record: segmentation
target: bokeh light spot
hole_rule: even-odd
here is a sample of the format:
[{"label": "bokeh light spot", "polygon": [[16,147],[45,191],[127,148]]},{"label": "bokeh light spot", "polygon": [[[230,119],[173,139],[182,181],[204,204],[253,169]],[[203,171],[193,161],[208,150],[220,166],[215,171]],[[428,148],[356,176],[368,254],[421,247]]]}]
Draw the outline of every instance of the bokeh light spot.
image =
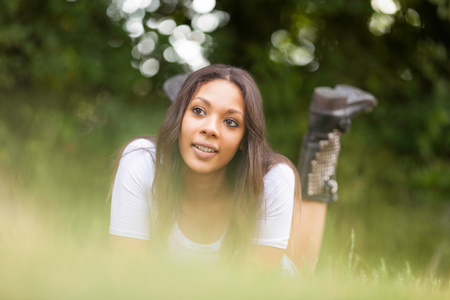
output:
[{"label": "bokeh light spot", "polygon": [[290,42],[290,38],[289,33],[285,30],[277,30],[279,31],[275,31],[271,36],[271,41],[273,46],[278,48],[283,46],[283,44],[291,43]]},{"label": "bokeh light spot", "polygon": [[121,18],[121,10],[117,7],[113,5],[110,5],[107,10],[107,15],[114,21],[119,21]]},{"label": "bokeh light spot", "polygon": [[139,42],[137,46],[140,53],[144,55],[147,55],[152,53],[155,48],[155,41],[150,37],[145,37]]},{"label": "bokeh light spot", "polygon": [[174,39],[187,38],[190,36],[191,32],[191,30],[189,26],[185,25],[180,25],[175,28],[172,33],[172,36]]},{"label": "bokeh light spot", "polygon": [[214,8],[216,4],[216,1],[214,0],[194,0],[192,3],[192,9],[196,12],[201,14],[205,14],[211,12]]},{"label": "bokeh light spot", "polygon": [[160,1],[158,0],[151,0],[149,4],[145,8],[146,11],[151,12],[155,12],[160,6]]},{"label": "bokeh light spot", "polygon": [[200,30],[204,32],[211,32],[218,28],[219,22],[218,17],[213,14],[211,14],[207,13],[209,14],[199,15],[195,16],[193,20],[192,21],[192,26],[196,29]]},{"label": "bokeh light spot", "polygon": [[415,27],[421,27],[421,19],[419,14],[416,10],[409,8],[406,13],[406,19],[409,24]]},{"label": "bokeh light spot", "polygon": [[108,45],[114,48],[118,48],[122,46],[124,41],[122,40],[124,39],[114,38],[116,39],[111,39],[108,41]]},{"label": "bokeh light spot", "polygon": [[318,41],[317,40],[317,28],[315,27],[303,27],[299,29],[298,34],[298,39],[304,40],[308,40],[312,42]]},{"label": "bokeh light spot", "polygon": [[374,13],[369,21],[369,24],[368,24],[370,32],[375,35],[380,36],[390,32],[390,29],[394,21],[394,19],[392,16],[378,13]]},{"label": "bokeh light spot", "polygon": [[158,21],[156,18],[152,18],[152,17],[148,19],[146,23],[146,26],[150,28],[151,29],[157,29],[158,27],[159,22]]},{"label": "bokeh light spot", "polygon": [[371,0],[371,5],[374,10],[380,13],[391,15],[395,14],[400,8],[400,6],[396,1],[390,0]]},{"label": "bokeh light spot", "polygon": [[172,19],[166,19],[162,21],[161,21],[158,26],[158,31],[162,34],[166,35],[170,35],[176,27],[176,24],[174,20]]},{"label": "bokeh light spot", "polygon": [[270,59],[278,63],[283,62],[284,58],[284,54],[279,50],[275,48],[271,48],[269,54]]},{"label": "bokeh light spot", "polygon": [[304,66],[308,64],[313,61],[314,57],[314,56],[307,47],[299,46],[301,47],[295,46],[291,46],[288,50],[288,62],[294,65]]},{"label": "bokeh light spot", "polygon": [[407,68],[401,73],[400,77],[404,80],[407,81],[411,81],[413,78],[412,74],[411,69]]},{"label": "bokeh light spot", "polygon": [[141,8],[145,9],[146,8],[152,4],[152,0],[141,0],[140,7]]},{"label": "bokeh light spot", "polygon": [[204,43],[206,39],[206,34],[205,36],[204,32],[198,30],[194,30],[189,36],[189,39],[196,42],[200,44]]},{"label": "bokeh light spot", "polygon": [[308,65],[306,68],[307,71],[310,72],[314,72],[318,70],[320,66],[320,63],[316,60],[313,61],[309,64]]},{"label": "bokeh light spot", "polygon": [[140,36],[145,32],[144,28],[140,19],[129,19],[125,24],[125,30],[128,32],[130,37],[135,38]]},{"label": "bokeh light spot", "polygon": [[166,61],[171,62],[173,63],[178,61],[179,59],[179,57],[176,52],[173,48],[174,47],[169,47],[164,50],[163,55]]},{"label": "bokeh light spot", "polygon": [[209,62],[203,57],[202,48],[199,43],[185,39],[178,39],[173,42],[173,47],[177,54],[180,58],[179,62],[184,62],[188,64],[194,71],[209,64]]},{"label": "bokeh light spot", "polygon": [[140,8],[142,0],[125,0],[122,5],[122,11],[123,11],[128,14],[132,14]]},{"label": "bokeh light spot", "polygon": [[211,13],[219,20],[219,26],[223,26],[227,24],[229,22],[230,18],[229,14],[223,11],[215,11]]},{"label": "bokeh light spot", "polygon": [[137,45],[133,47],[131,53],[133,58],[138,59],[142,58],[141,57],[141,55],[138,49],[138,46]]},{"label": "bokeh light spot", "polygon": [[159,61],[154,58],[150,58],[141,63],[139,68],[141,72],[142,75],[146,77],[151,77],[157,74],[159,70]]},{"label": "bokeh light spot", "polygon": [[[133,43],[131,64],[135,68],[139,68],[144,76],[151,77],[154,71],[158,72],[160,66],[154,63],[164,60],[170,63],[180,63],[194,70],[210,64],[206,57],[211,52],[213,45],[213,38],[206,33],[215,31],[218,27],[226,25],[231,17],[225,11],[215,10],[217,0],[111,0],[107,13],[110,18],[116,21],[124,20],[123,27],[131,38]],[[158,45],[158,36],[168,36],[169,45]],[[186,24],[177,26],[176,19]],[[111,47],[118,47],[118,43],[111,42]],[[151,54],[152,60],[148,59]],[[148,34],[152,33],[154,37]]]},{"label": "bokeh light spot", "polygon": [[130,62],[131,66],[135,69],[139,69],[140,63],[139,65],[139,61],[132,59]]}]

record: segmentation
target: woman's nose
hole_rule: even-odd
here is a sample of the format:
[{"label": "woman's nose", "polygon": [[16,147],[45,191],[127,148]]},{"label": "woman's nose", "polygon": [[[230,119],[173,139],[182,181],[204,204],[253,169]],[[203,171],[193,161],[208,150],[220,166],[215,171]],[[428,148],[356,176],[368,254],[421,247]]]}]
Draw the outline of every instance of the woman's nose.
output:
[{"label": "woman's nose", "polygon": [[202,133],[209,136],[213,136],[218,137],[220,132],[219,131],[219,127],[218,120],[215,118],[211,117],[207,119],[206,118],[204,125],[202,129]]}]

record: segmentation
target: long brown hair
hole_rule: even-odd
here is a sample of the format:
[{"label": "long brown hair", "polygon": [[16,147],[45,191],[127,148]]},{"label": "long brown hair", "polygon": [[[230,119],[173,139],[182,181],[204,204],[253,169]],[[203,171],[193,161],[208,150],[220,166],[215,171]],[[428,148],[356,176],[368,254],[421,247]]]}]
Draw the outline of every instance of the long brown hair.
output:
[{"label": "long brown hair", "polygon": [[160,245],[164,245],[180,209],[180,195],[182,188],[181,168],[182,160],[178,147],[178,139],[180,134],[182,121],[186,110],[195,92],[205,83],[218,79],[226,80],[233,83],[240,89],[244,102],[245,125],[246,131],[244,138],[244,150],[238,151],[227,167],[227,178],[229,186],[233,188],[233,206],[231,220],[222,244],[222,253],[233,256],[237,253],[244,254],[251,244],[252,239],[257,231],[256,222],[261,215],[262,196],[264,192],[263,178],[272,166],[279,162],[287,163],[294,171],[296,178],[295,198],[298,200],[300,196],[300,186],[297,172],[290,161],[286,158],[273,152],[266,140],[266,130],[262,104],[262,97],[255,82],[249,73],[239,68],[223,65],[211,65],[190,74],[183,84],[180,91],[167,112],[164,120],[156,138],[155,174],[152,190],[152,194],[155,207],[155,222],[152,228],[152,236],[158,239]]}]

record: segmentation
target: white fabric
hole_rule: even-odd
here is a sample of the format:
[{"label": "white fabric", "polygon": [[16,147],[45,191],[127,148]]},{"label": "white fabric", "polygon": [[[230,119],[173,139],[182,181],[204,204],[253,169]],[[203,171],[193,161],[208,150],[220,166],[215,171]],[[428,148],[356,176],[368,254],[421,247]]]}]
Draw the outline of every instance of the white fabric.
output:
[{"label": "white fabric", "polygon": [[278,270],[278,274],[282,275],[289,276],[289,277],[298,275],[298,270],[294,262],[285,254],[283,254]]},{"label": "white fabric", "polygon": [[169,256],[175,260],[180,262],[191,261],[203,262],[205,263],[217,261],[219,257],[220,249],[222,240],[224,235],[217,241],[213,243],[208,245],[195,243],[190,240],[186,237],[184,235],[179,228],[176,221],[168,238],[168,248]]},{"label": "white fabric", "polygon": [[[150,140],[140,139],[134,141],[127,146],[121,159],[113,187],[111,209],[110,234],[125,237],[148,240],[150,235],[152,204],[151,188],[154,177],[154,164],[153,160],[156,149],[154,144]],[[292,216],[295,181],[295,176],[291,168],[285,164],[276,164],[264,177],[264,191],[262,206],[262,218],[258,221],[259,235],[254,237],[254,244],[286,249],[289,237]],[[205,260],[217,260],[222,240],[221,239],[210,245],[204,245],[195,243],[186,238],[175,223],[168,240],[168,246],[171,256],[182,258],[197,258]]]}]

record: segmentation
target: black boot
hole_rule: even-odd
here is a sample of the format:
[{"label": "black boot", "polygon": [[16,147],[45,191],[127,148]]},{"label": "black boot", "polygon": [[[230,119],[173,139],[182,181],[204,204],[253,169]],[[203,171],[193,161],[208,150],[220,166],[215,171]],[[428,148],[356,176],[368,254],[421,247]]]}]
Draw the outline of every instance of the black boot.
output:
[{"label": "black boot", "polygon": [[369,93],[353,87],[344,85],[337,85],[334,89],[327,87],[319,87],[315,89],[309,111],[308,132],[303,141],[300,153],[300,159],[298,167],[302,184],[302,198],[306,200],[325,202],[337,201],[337,191],[338,187],[335,176],[338,157],[340,149],[340,136],[349,130],[351,125],[351,118],[363,112],[370,112],[377,103],[375,97]]}]

